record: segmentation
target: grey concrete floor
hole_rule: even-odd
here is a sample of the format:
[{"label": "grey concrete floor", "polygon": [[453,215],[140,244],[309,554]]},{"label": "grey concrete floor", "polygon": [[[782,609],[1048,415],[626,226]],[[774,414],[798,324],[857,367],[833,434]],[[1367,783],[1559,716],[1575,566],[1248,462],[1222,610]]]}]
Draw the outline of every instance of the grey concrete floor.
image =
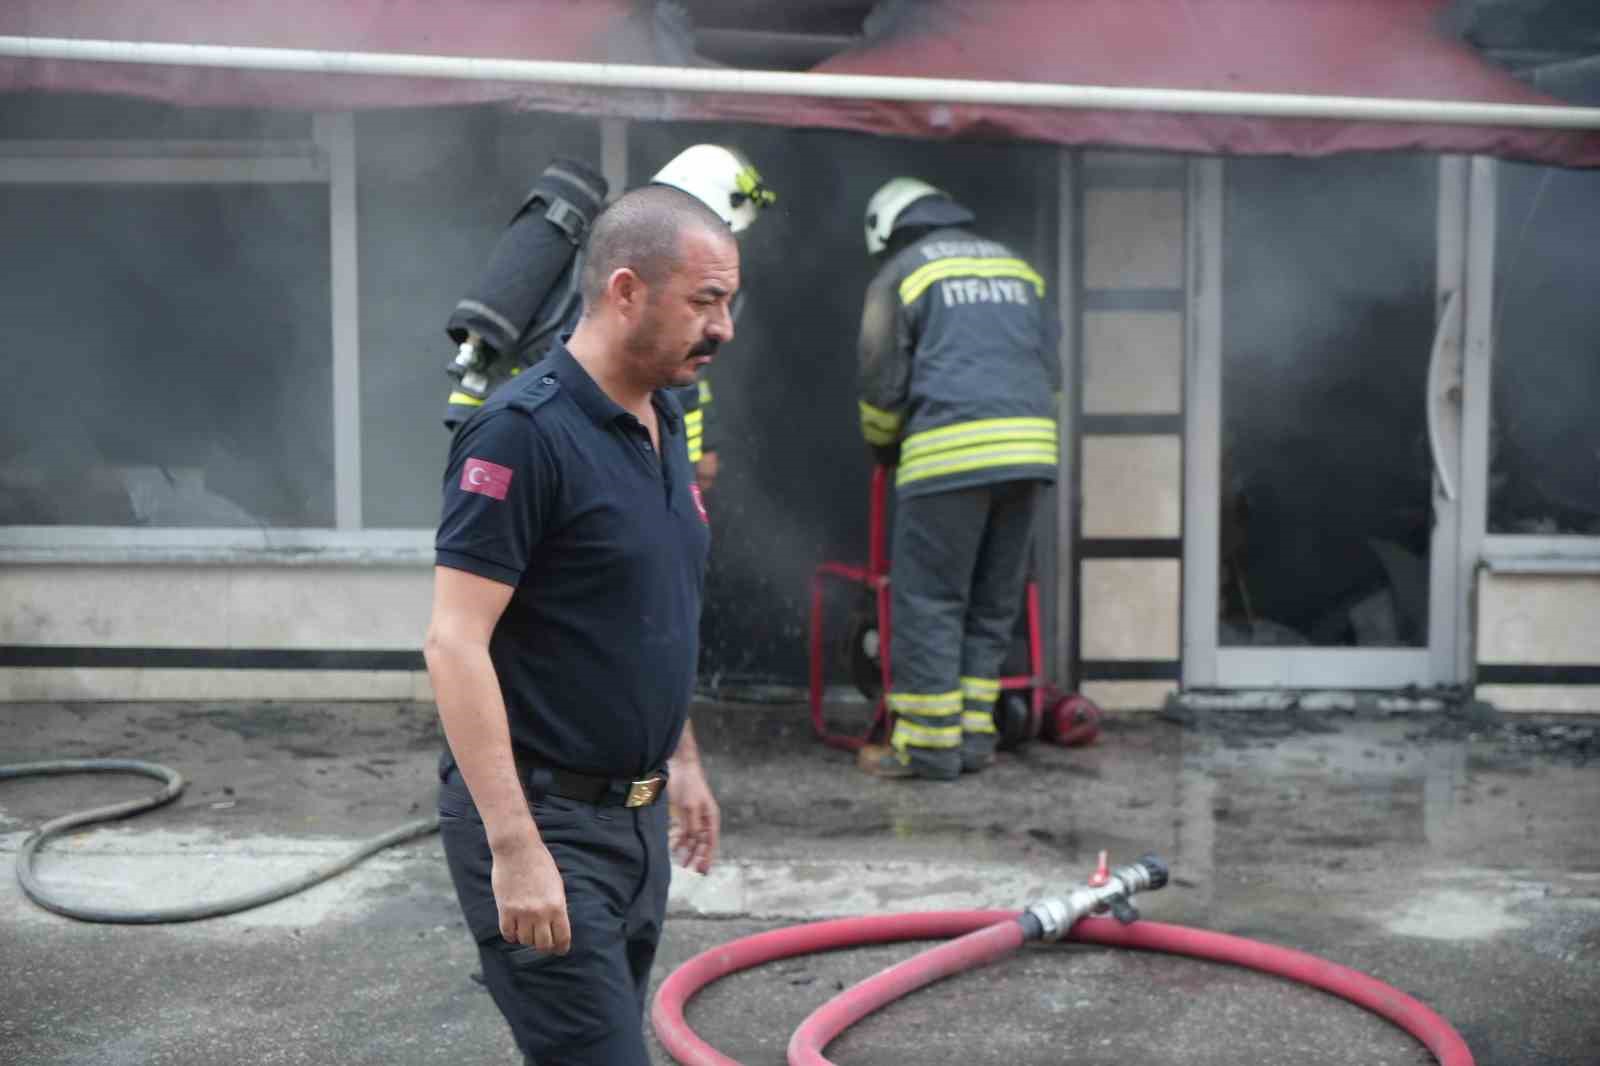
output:
[{"label": "grey concrete floor", "polygon": [[[1586,720],[1473,721],[1442,714],[1210,713],[1179,723],[1152,715],[1113,718],[1094,747],[1064,750],[1037,743],[952,786],[875,780],[811,739],[801,706],[700,704],[694,715],[726,821],[723,860],[710,877],[679,876],[656,979],[693,954],[735,937],[821,917],[891,911],[1017,906],[1081,880],[1103,847],[1115,861],[1153,850],[1171,861],[1173,885],[1139,900],[1146,918],[1223,931],[1306,950],[1388,981],[1449,1018],[1484,1066],[1594,1066],[1600,1059],[1600,731]],[[389,850],[323,886],[245,914],[176,926],[91,926],[48,914],[25,899],[9,874],[0,883],[0,1064],[515,1063],[515,1051],[490,1001],[470,978],[475,956],[460,924],[435,836]],[[0,709],[0,763],[75,757],[144,758],[174,767],[192,782],[178,804],[53,844],[38,864],[41,877],[63,896],[110,905],[151,906],[225,895],[298,870],[430,809],[437,730],[430,705],[204,704],[9,705]],[[842,1063],[1180,1063],[1415,1064],[1432,1056],[1389,1023],[1319,992],[1218,964],[1082,946],[1041,946],[917,993],[850,1030],[828,1053]],[[837,990],[915,952],[916,945],[888,945],[787,960],[714,984],[690,1005],[689,1019],[706,1039],[740,1062],[781,1064],[792,1027]],[[146,779],[98,775],[0,782],[0,858],[9,866],[28,830],[51,817],[152,791]],[[841,706],[838,721],[852,724],[861,709]]]}]

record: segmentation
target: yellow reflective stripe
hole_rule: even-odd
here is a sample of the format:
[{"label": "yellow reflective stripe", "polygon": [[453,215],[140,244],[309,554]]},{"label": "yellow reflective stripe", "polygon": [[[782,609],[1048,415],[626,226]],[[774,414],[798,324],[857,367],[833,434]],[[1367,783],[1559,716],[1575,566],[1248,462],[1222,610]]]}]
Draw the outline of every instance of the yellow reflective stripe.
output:
[{"label": "yellow reflective stripe", "polygon": [[902,418],[900,414],[875,407],[863,401],[858,401],[862,426],[869,426],[889,431],[898,431],[902,422]]},{"label": "yellow reflective stripe", "polygon": [[902,718],[896,721],[891,741],[892,746],[897,750],[902,751],[908,747],[943,749],[960,748],[962,732],[960,725],[953,725],[945,727],[926,727]]},{"label": "yellow reflective stripe", "polygon": [[1026,416],[975,420],[918,432],[909,436],[904,443],[903,457],[915,457],[918,453],[943,450],[946,446],[997,442],[1015,440],[1044,440],[1055,442],[1057,435],[1056,421],[1048,418]]},{"label": "yellow reflective stripe", "polygon": [[970,456],[965,453],[937,462],[926,462],[914,468],[901,467],[895,482],[899,486],[929,478],[989,468],[1019,466],[1036,466],[1054,468],[1059,464],[1058,454],[1054,448],[1024,449],[986,449]]},{"label": "yellow reflective stripe", "polygon": [[975,733],[984,734],[997,732],[992,713],[987,711],[983,712],[970,711],[964,713],[962,717],[962,730],[967,733]]},{"label": "yellow reflective stripe", "polygon": [[892,432],[886,432],[869,427],[863,427],[863,437],[869,445],[878,446],[890,446],[896,441],[896,435]]},{"label": "yellow reflective stripe", "polygon": [[972,445],[918,457],[909,461],[902,461],[900,468],[902,473],[912,470],[917,470],[993,456],[998,462],[1009,454],[1027,458],[1018,460],[1032,462],[1055,461],[1058,454],[1058,448],[1054,442],[1001,442],[1003,443]]},{"label": "yellow reflective stripe", "polygon": [[863,401],[859,401],[859,405],[862,421],[887,428],[898,428],[902,419],[901,414],[876,407]]},{"label": "yellow reflective stripe", "polygon": [[925,469],[919,469],[907,472],[903,467],[896,479],[897,487],[925,479],[997,467],[1024,466],[1056,467],[1059,461],[1054,451],[1047,454],[1004,453],[972,459],[966,462],[938,464]]},{"label": "yellow reflective stripe", "polygon": [[703,415],[701,411],[697,410],[685,413],[685,423],[688,457],[691,463],[698,463],[703,455],[703,442],[704,436]]},{"label": "yellow reflective stripe", "polygon": [[703,454],[704,422],[703,412],[698,409],[685,413],[685,424],[688,454],[691,462],[698,462]]},{"label": "yellow reflective stripe", "polygon": [[997,698],[1000,690],[1000,682],[996,679],[961,677],[963,697],[973,699],[987,699],[991,700]]},{"label": "yellow reflective stripe", "polygon": [[1019,432],[976,436],[972,440],[943,442],[936,446],[912,449],[909,455],[902,453],[901,465],[915,467],[946,458],[952,458],[973,453],[981,449],[1009,448],[1032,449],[1057,449],[1055,434],[1036,431]]},{"label": "yellow reflective stripe", "polygon": [[962,276],[1018,278],[1032,283],[1041,299],[1045,293],[1045,281],[1029,264],[1018,258],[994,258],[953,257],[934,261],[918,269],[906,277],[899,286],[899,295],[903,304],[911,304],[930,286],[939,281]]},{"label": "yellow reflective stripe", "polygon": [[481,406],[485,401],[460,391],[454,391],[449,396],[448,401],[448,405]]},{"label": "yellow reflective stripe", "polygon": [[698,399],[701,404],[709,404],[712,400],[712,392],[708,381],[701,379],[698,383]]},{"label": "yellow reflective stripe", "polygon": [[908,717],[926,723],[944,719],[955,719],[962,713],[962,704],[958,701],[948,706],[930,706],[896,707],[891,705],[890,710],[897,715]]},{"label": "yellow reflective stripe", "polygon": [[888,702],[891,709],[902,710],[920,714],[937,713],[946,708],[959,710],[962,696],[960,689],[946,692],[929,694],[892,692],[888,695]]},{"label": "yellow reflective stripe", "polygon": [[869,444],[880,446],[892,444],[898,437],[902,421],[902,415],[875,407],[863,401],[859,401],[861,425],[863,436]]}]

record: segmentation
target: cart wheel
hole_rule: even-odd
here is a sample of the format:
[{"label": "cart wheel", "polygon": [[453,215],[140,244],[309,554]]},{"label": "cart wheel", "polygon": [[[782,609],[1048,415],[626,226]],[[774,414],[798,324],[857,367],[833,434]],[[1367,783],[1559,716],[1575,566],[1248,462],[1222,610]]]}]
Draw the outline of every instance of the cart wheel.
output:
[{"label": "cart wheel", "polygon": [[868,701],[875,702],[882,692],[882,682],[879,633],[875,617],[858,615],[852,623],[848,634],[846,651],[849,659],[851,676],[858,690]]},{"label": "cart wheel", "polygon": [[1051,742],[1061,746],[1072,747],[1090,744],[1098,737],[1102,712],[1092,701],[1079,694],[1070,694],[1058,698],[1047,707],[1042,725],[1042,736]]},{"label": "cart wheel", "polygon": [[1025,744],[1034,735],[1030,732],[1031,702],[1026,694],[1012,691],[1003,693],[996,702],[993,714],[997,732],[997,748],[1001,750],[1016,750]]}]

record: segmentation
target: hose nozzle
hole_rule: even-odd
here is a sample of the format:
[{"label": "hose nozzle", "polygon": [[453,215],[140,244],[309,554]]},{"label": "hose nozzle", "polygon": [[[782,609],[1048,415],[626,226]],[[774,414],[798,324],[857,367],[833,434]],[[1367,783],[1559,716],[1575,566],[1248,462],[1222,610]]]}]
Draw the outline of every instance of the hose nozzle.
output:
[{"label": "hose nozzle", "polygon": [[1084,916],[1110,911],[1120,922],[1128,923],[1138,919],[1138,914],[1130,899],[1136,892],[1158,890],[1168,883],[1169,871],[1164,861],[1150,853],[1135,861],[1106,872],[1103,853],[1100,869],[1084,884],[1071,890],[1065,898],[1050,898],[1031,905],[1025,912],[1039,927],[1038,938],[1049,941],[1059,940]]},{"label": "hose nozzle", "polygon": [[1169,871],[1164,861],[1154,854],[1146,854],[1134,863],[1118,868],[1115,875],[1122,878],[1129,887],[1130,892],[1159,890],[1168,884]]}]

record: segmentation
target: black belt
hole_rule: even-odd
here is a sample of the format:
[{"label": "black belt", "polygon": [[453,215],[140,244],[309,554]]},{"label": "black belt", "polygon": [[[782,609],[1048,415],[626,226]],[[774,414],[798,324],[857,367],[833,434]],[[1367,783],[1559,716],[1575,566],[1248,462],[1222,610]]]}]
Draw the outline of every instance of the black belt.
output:
[{"label": "black belt", "polygon": [[547,775],[544,790],[546,794],[600,806],[644,807],[654,804],[664,794],[667,775],[662,771],[638,779],[616,778],[588,775],[548,766],[518,764],[524,781],[533,784],[540,777]]}]

